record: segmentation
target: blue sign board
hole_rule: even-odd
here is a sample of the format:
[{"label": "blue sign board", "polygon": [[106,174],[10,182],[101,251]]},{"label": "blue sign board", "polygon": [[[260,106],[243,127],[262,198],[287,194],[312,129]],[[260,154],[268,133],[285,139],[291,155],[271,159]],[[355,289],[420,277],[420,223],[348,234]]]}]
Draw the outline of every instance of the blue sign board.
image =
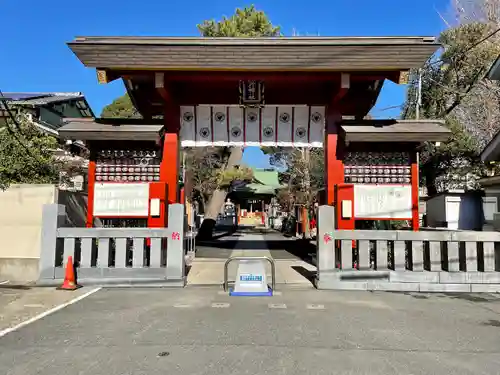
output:
[{"label": "blue sign board", "polygon": [[241,274],[243,275],[240,275],[240,281],[247,282],[262,282],[263,278],[262,275],[245,274]]}]

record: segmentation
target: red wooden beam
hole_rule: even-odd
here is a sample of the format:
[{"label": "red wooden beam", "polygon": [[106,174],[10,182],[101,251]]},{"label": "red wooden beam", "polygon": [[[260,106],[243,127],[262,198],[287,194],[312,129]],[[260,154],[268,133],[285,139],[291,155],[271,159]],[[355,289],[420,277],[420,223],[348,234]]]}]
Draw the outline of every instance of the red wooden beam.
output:
[{"label": "red wooden beam", "polygon": [[[241,80],[261,80],[265,82],[289,83],[294,82],[317,82],[340,81],[341,77],[341,72],[320,73],[294,72],[205,72],[201,73],[197,72],[178,72],[167,74],[168,80],[174,82],[237,82]],[[387,78],[392,74],[383,72],[378,74],[351,74],[351,81],[369,81],[382,80]]]},{"label": "red wooden beam", "polygon": [[345,95],[347,94],[348,90],[347,88],[340,88],[333,97],[331,101],[331,105],[336,106]]},{"label": "red wooden beam", "polygon": [[[176,71],[164,71],[162,73],[167,81],[174,82],[194,82],[198,83],[207,82],[237,82],[241,80],[262,80],[266,82],[281,82],[286,83],[295,82],[317,82],[340,81],[342,72],[256,72],[234,71],[225,72],[223,71],[206,71],[202,72]],[[391,71],[381,72],[349,72],[352,82],[367,81],[372,81],[388,79],[396,82],[399,76],[399,72]],[[125,79],[137,79],[141,77],[145,79],[151,78],[154,79],[154,75],[159,73],[140,71],[113,71],[113,75],[119,75]]]},{"label": "red wooden beam", "polygon": [[[214,105],[218,105],[239,104],[239,99],[236,85],[233,90],[213,87],[205,85],[193,85],[189,84],[175,91],[175,95],[176,101],[181,105],[197,105],[201,103],[208,103]],[[308,105],[326,105],[330,100],[330,96],[324,87],[318,86],[311,90],[304,88],[295,91],[294,89],[284,90],[266,88],[265,97],[266,104],[271,105],[295,105],[298,103]]]}]

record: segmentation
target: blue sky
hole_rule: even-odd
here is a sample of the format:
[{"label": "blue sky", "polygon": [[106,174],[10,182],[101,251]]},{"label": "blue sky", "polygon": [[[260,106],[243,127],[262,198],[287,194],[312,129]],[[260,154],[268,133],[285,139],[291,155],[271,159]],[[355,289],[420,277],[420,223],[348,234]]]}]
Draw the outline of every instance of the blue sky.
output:
[{"label": "blue sky", "polygon": [[[223,15],[231,16],[236,8],[252,4],[268,14],[274,25],[281,25],[284,35],[291,35],[294,31],[302,35],[309,34],[325,36],[366,36],[437,35],[445,27],[436,10],[445,13],[450,0],[360,0],[356,1],[340,0],[317,0],[299,1],[295,0],[239,1],[220,0],[200,1],[150,0],[132,1],[88,0],[81,2],[54,0],[47,2],[31,0],[22,1],[20,6],[19,0],[0,0],[0,24],[3,32],[0,41],[0,90],[7,92],[83,91],[87,97],[95,113],[99,114],[102,108],[124,92],[123,84],[119,82],[103,85],[98,85],[94,69],[85,69],[65,44],[78,35],[137,35],[192,36],[198,35],[196,25],[206,19],[218,19]],[[405,88],[387,82],[372,114],[376,117],[397,117],[400,109],[382,110],[386,108],[402,105],[405,97]],[[247,148],[244,157],[246,162],[257,167],[268,166],[267,159],[258,148]]]}]

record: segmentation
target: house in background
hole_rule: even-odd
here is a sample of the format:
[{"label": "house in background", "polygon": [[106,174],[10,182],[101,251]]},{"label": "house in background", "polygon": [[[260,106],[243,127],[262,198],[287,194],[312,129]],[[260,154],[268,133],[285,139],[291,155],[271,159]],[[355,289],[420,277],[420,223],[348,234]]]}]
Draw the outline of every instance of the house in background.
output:
[{"label": "house in background", "polygon": [[[94,114],[82,92],[25,93],[17,92],[5,92],[0,95],[0,127],[9,116],[9,112],[15,115],[21,113],[27,114],[28,119],[42,132],[60,139],[58,129],[63,126],[66,118],[94,118]],[[66,143],[59,141],[60,147],[54,151],[57,158],[73,163],[82,165],[84,171],[86,169],[86,165],[89,161],[82,157],[85,153],[86,149],[84,143],[79,141]],[[75,189],[80,190],[84,189],[84,176],[78,176],[70,177],[71,186],[67,186],[66,182],[62,183],[61,188]],[[63,177],[62,181],[68,180]]]},{"label": "house in background", "polygon": [[18,113],[22,110],[28,117],[40,130],[59,138],[58,130],[63,124],[63,118],[93,118],[94,115],[84,95],[80,92],[73,92],[61,93],[57,92],[49,93],[28,93],[6,92],[0,95],[0,122],[9,116],[4,105],[8,105],[11,112]]}]

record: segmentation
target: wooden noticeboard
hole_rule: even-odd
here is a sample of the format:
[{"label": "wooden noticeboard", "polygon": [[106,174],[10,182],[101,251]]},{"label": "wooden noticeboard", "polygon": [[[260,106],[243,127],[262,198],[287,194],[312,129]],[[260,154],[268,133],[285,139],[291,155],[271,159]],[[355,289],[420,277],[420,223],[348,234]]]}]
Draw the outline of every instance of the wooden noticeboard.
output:
[{"label": "wooden noticeboard", "polygon": [[412,219],[412,190],[411,185],[387,185],[365,184],[354,184],[354,215],[355,219]]},{"label": "wooden noticeboard", "polygon": [[149,183],[96,183],[94,189],[94,211],[93,213],[95,217],[148,217],[149,193]]}]

